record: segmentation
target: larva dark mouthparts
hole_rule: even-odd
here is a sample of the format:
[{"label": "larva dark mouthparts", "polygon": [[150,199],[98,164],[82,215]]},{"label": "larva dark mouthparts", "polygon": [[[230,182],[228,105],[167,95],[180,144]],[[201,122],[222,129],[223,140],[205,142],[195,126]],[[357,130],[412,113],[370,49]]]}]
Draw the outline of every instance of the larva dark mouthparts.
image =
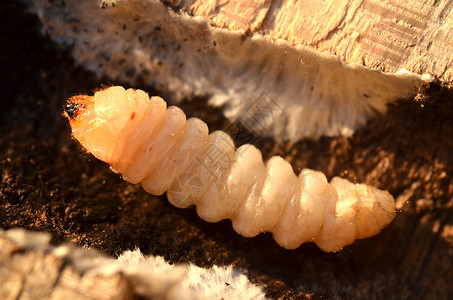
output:
[{"label": "larva dark mouthparts", "polygon": [[199,216],[210,223],[230,218],[234,228],[242,236],[253,237],[262,232],[272,232],[277,243],[288,249],[296,248],[305,242],[313,242],[326,252],[338,251],[355,240],[372,236],[380,232],[395,217],[393,197],[387,192],[366,184],[354,184],[345,179],[334,177],[329,184],[327,178],[321,172],[305,169],[296,177],[290,164],[280,157],[273,157],[264,164],[261,152],[252,145],[244,145],[236,149],[230,136],[223,131],[208,132],[207,124],[196,118],[186,119],[185,114],[177,107],[166,107],[166,103],[159,97],[149,97],[146,92],[115,86],[96,92],[94,96],[81,95],[70,98],[65,107],[65,114],[71,125],[74,137],[89,151],[98,158],[106,162],[128,182],[141,184],[147,192],[159,196],[167,191],[167,198],[174,206],[184,208],[195,204]]}]

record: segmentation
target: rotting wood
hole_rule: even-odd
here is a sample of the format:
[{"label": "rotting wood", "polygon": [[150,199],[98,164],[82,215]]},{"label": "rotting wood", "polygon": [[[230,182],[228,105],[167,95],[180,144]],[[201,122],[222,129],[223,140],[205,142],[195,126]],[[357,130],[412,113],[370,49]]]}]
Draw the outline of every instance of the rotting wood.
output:
[{"label": "rotting wood", "polygon": [[215,266],[209,269],[201,268],[191,265],[178,265],[168,264],[162,257],[154,256],[145,257],[139,249],[125,251],[116,259],[110,258],[94,250],[84,249],[68,243],[57,246],[50,245],[50,233],[32,232],[17,228],[4,231],[0,228],[0,279],[2,283],[0,287],[0,299],[13,300],[42,299],[86,299],[90,300],[177,299],[212,299],[217,297],[224,299],[249,299],[264,300],[265,296],[261,287],[252,284],[242,272],[230,266],[226,267]]},{"label": "rotting wood", "polygon": [[311,46],[319,51],[334,54],[345,62],[362,64],[370,68],[378,68],[384,71],[394,73],[403,68],[418,74],[428,73],[451,85],[453,81],[453,1],[449,0],[436,1],[366,0],[332,0],[319,2],[310,0],[296,1],[269,0],[255,1],[234,0],[230,1],[173,1],[170,5],[188,10],[196,16],[208,17],[212,26],[234,30],[244,30],[269,35],[276,39],[284,39],[292,43]]},{"label": "rotting wood", "polygon": [[[111,299],[119,300],[134,299],[131,286],[120,271],[108,275],[99,274],[88,271],[95,269],[100,261],[106,261],[107,258],[93,250],[84,250],[68,245],[57,248],[49,244],[51,234],[28,232],[24,230],[14,230],[4,231],[0,229],[0,280],[1,284],[0,293],[0,299],[10,300],[17,299],[81,299],[104,300]],[[79,268],[83,264],[85,268]]]},{"label": "rotting wood", "polygon": [[[172,2],[128,0],[124,1],[103,1],[101,6],[94,2],[65,1],[65,5],[36,1],[32,9],[41,17],[44,27],[57,42],[69,45],[76,61],[97,74],[137,86],[137,82],[157,89],[167,99],[179,100],[205,95],[213,105],[225,107],[225,115],[233,122],[247,114],[247,108],[264,97],[274,100],[284,113],[270,122],[251,121],[243,124],[258,136],[270,136],[279,141],[295,141],[305,138],[318,138],[322,136],[350,135],[378,112],[385,113],[388,104],[399,99],[411,99],[437,76],[444,80],[449,73],[451,41],[442,39],[443,44],[431,43],[432,52],[443,58],[437,61],[431,56],[426,59],[436,65],[436,71],[443,61],[446,75],[438,73],[428,74],[431,69],[407,64],[390,56],[395,52],[383,52],[377,42],[372,42],[371,57],[364,49],[367,35],[375,39],[387,31],[373,30],[386,15],[369,18],[365,14],[356,21],[355,16],[368,11],[360,6],[353,10],[349,4],[340,10],[336,2],[322,7],[300,1],[295,8],[268,2],[224,2],[217,8],[217,2]],[[385,38],[407,45],[406,33],[399,35]],[[341,29],[352,21],[356,22],[343,33]],[[433,27],[438,35],[448,29]],[[330,25],[322,19],[334,20]],[[411,27],[408,20],[402,25]],[[446,11],[445,17],[448,22],[449,15]],[[394,29],[388,33],[397,34]],[[406,47],[406,52],[414,47]],[[306,30],[307,36],[301,36]]]}]

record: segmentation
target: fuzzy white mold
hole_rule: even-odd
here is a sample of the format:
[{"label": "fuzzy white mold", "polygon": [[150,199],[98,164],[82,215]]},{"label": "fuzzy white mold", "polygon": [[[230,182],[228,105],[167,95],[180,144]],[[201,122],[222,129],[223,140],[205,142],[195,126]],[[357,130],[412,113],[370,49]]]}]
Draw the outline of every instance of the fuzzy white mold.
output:
[{"label": "fuzzy white mold", "polygon": [[[2,295],[18,295],[17,286],[18,278],[24,283],[19,290],[22,298],[26,295],[30,299],[61,299],[65,298],[76,299],[129,299],[133,298],[150,299],[204,300],[215,299],[266,299],[262,287],[252,284],[248,279],[245,272],[232,266],[214,266],[208,269],[198,267],[192,264],[182,265],[172,265],[159,256],[144,256],[139,249],[124,251],[117,260],[106,256],[92,249],[86,249],[70,244],[64,244],[57,247],[50,244],[51,234],[40,232],[31,232],[17,228],[5,231],[0,228],[0,241],[7,245],[6,251],[1,254],[8,259],[2,262]],[[26,262],[19,263],[20,258]]]},{"label": "fuzzy white mold", "polygon": [[167,199],[175,206],[183,208],[196,205],[199,216],[208,222],[217,222],[223,219],[231,219],[234,229],[243,236],[252,237],[264,232],[272,232],[277,244],[292,250],[305,242],[314,242],[324,251],[338,251],[356,239],[369,237],[378,233],[394,218],[394,199],[389,193],[368,185],[353,183],[335,176],[329,184],[325,175],[318,171],[303,169],[297,177],[290,164],[280,157],[273,157],[264,164],[261,152],[252,145],[247,144],[236,149],[232,139],[226,132],[216,131],[210,134],[205,123],[195,118],[187,120],[183,112],[177,107],[166,107],[166,103],[159,97],[149,98],[145,92],[116,86],[96,92],[94,96],[81,95],[70,98],[66,105],[65,113],[70,122],[74,135],[88,151],[107,163],[128,182],[141,184],[145,190],[154,195],[160,195],[167,191]]},{"label": "fuzzy white mold", "polygon": [[348,135],[378,112],[385,112],[387,104],[398,99],[414,96],[419,88],[432,80],[432,76],[414,74],[403,70],[392,74],[365,67],[356,63],[346,64],[331,54],[318,52],[311,47],[293,44],[283,39],[276,39],[269,35],[240,29],[235,31],[211,26],[208,18],[192,16],[183,11],[176,12],[157,0],[97,1],[69,1],[62,4],[45,1],[34,1],[32,9],[37,12],[43,22],[45,30],[58,42],[69,45],[77,62],[100,75],[132,84],[140,81],[163,92],[166,98],[179,100],[199,95],[208,97],[213,105],[226,105],[225,115],[232,120],[239,118],[255,100],[264,94],[275,101],[284,113],[266,126],[251,121],[246,125],[259,135],[271,136],[279,140],[295,141],[305,137],[317,138],[323,135]]}]

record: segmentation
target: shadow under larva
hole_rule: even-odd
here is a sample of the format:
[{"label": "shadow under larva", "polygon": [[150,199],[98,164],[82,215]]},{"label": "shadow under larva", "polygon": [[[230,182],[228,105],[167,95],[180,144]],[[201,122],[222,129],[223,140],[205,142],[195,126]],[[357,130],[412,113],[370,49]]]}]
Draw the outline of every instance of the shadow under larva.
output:
[{"label": "shadow under larva", "polygon": [[275,156],[264,163],[260,152],[254,145],[246,144],[236,149],[232,138],[222,130],[210,133],[207,125],[198,118],[187,119],[181,109],[173,106],[167,107],[165,101],[158,97],[150,97],[143,91],[115,86],[96,92],[94,96],[81,95],[70,98],[65,105],[65,115],[69,120],[74,137],[90,152],[99,159],[106,162],[128,182],[141,184],[146,191],[155,195],[166,193],[170,203],[177,207],[183,208],[195,205],[199,216],[209,222],[217,222],[223,219],[231,219],[235,231],[246,237],[252,237],[264,232],[271,232],[279,245],[287,249],[294,249],[306,242],[313,242],[325,252],[338,251],[355,240],[372,236],[380,232],[395,217],[393,197],[387,192],[366,184],[355,184],[336,176],[329,183],[324,173],[304,168],[297,177],[290,164],[281,157]]}]

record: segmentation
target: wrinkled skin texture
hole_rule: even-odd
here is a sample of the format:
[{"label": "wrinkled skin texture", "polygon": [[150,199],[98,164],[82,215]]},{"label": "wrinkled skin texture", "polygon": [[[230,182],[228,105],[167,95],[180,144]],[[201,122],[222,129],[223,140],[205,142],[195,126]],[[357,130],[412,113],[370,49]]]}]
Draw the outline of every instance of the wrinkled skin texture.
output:
[{"label": "wrinkled skin texture", "polygon": [[[235,151],[234,142],[230,136],[219,130],[208,135],[207,124],[195,118],[187,120],[183,112],[177,107],[166,108],[165,102],[159,97],[150,98],[141,90],[125,89],[117,85],[97,92],[94,96],[75,96],[69,99],[65,107],[65,114],[71,125],[74,135],[86,149],[100,159],[110,164],[115,172],[120,173],[125,180],[134,183],[141,183],[145,190],[155,195],[160,195],[167,191],[167,197],[173,205],[184,208],[196,204],[199,216],[210,222],[217,222],[223,219],[231,219],[234,229],[243,236],[253,237],[262,232],[272,232],[278,244],[288,249],[296,248],[305,242],[313,241],[325,252],[338,251],[358,238],[365,238],[379,233],[394,217],[394,199],[389,193],[370,186],[351,183],[336,176],[329,185],[323,173],[304,168],[298,177],[293,173],[291,165],[280,157],[273,157],[264,165],[261,152],[248,143]],[[198,179],[199,183],[188,183],[190,187],[197,189],[195,197],[184,185],[187,176]]]}]

